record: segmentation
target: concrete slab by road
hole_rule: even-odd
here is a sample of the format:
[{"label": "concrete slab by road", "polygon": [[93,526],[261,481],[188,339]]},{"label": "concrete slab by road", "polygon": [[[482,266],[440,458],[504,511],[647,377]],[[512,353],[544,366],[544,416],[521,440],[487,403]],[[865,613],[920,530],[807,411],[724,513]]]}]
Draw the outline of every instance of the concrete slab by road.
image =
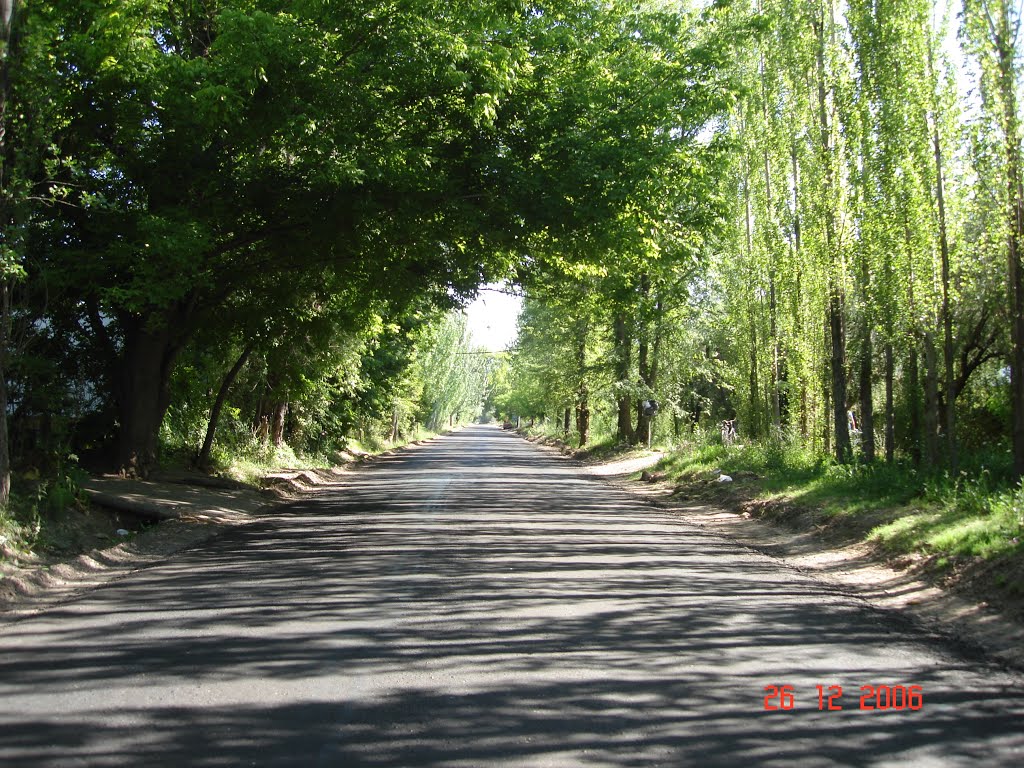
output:
[{"label": "concrete slab by road", "polygon": [[900,620],[771,559],[653,509],[496,428],[478,426],[350,472],[342,488],[244,528],[45,614],[8,625],[0,639],[0,765],[647,766],[1020,765],[1024,759],[1024,689],[1021,678],[951,648]]}]

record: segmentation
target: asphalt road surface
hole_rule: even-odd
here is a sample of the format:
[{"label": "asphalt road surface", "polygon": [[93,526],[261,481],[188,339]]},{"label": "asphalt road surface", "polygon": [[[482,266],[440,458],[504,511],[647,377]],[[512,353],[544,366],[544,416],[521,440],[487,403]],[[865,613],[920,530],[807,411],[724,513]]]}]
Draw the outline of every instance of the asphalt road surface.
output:
[{"label": "asphalt road surface", "polygon": [[1021,676],[1000,670],[791,568],[671,517],[493,427],[474,427],[351,472],[343,489],[127,577],[44,614],[0,627],[0,766],[180,766],[291,765],[302,766],[1024,766],[1024,692]]}]

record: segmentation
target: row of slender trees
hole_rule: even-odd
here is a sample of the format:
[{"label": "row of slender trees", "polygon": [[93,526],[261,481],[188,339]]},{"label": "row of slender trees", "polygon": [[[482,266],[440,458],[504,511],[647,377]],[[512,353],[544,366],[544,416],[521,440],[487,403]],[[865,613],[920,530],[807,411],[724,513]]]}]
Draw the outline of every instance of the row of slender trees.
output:
[{"label": "row of slender trees", "polygon": [[732,255],[724,281],[727,311],[747,352],[736,357],[748,385],[737,399],[753,433],[794,423],[842,462],[852,458],[851,429],[857,430],[861,458],[870,462],[881,452],[891,461],[898,445],[928,464],[958,469],[958,412],[961,399],[974,382],[976,402],[987,389],[1009,388],[1009,423],[985,425],[991,439],[1011,437],[1016,477],[1024,471],[1024,385],[1020,256],[1022,237],[1019,27],[1022,9],[1009,0],[968,1],[958,10],[924,0],[850,4],[841,9],[835,3],[759,3],[754,10],[774,21],[740,64],[748,94],[728,125],[741,150],[737,163],[737,200]]},{"label": "row of slender trees", "polygon": [[[644,440],[648,426],[640,402],[660,401],[671,414],[674,428],[736,416],[746,437],[790,437],[844,462],[905,454],[930,465],[958,469],[961,443],[1010,448],[1013,477],[1024,473],[1024,315],[1020,250],[1024,237],[1021,149],[1021,5],[1010,0],[968,0],[959,7],[922,0],[835,3],[831,0],[755,0],[721,9],[729,28],[742,31],[727,63],[739,96],[717,124],[714,141],[725,140],[729,149],[687,179],[690,186],[668,206],[664,227],[650,229],[630,269],[619,268],[623,250],[606,257],[609,273],[595,277],[561,272],[556,280],[528,283],[520,350],[504,402],[518,410],[586,414],[606,403],[606,427],[624,441]],[[690,194],[702,194],[705,216],[695,216]],[[586,443],[589,429],[577,418],[577,438]]]}]

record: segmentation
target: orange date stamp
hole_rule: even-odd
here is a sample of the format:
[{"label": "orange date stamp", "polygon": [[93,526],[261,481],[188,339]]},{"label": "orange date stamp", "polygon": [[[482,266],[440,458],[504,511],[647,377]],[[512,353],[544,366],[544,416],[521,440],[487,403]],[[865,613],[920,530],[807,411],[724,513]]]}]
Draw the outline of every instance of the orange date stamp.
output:
[{"label": "orange date stamp", "polygon": [[[858,705],[848,703],[844,708],[843,699],[844,694],[842,685],[816,685],[817,705],[818,711],[839,711],[845,708],[866,711],[920,711],[924,705],[922,687],[918,685],[863,685],[859,687]],[[765,685],[764,711],[790,711],[797,707],[797,695],[793,685]]]}]

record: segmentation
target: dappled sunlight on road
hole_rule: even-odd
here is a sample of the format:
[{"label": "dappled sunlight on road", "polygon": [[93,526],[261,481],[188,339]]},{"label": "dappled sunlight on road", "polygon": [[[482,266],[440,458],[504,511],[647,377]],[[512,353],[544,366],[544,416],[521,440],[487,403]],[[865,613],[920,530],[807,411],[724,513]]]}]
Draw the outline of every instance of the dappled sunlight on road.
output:
[{"label": "dappled sunlight on road", "polygon": [[[908,625],[724,539],[685,525],[551,459],[514,437],[481,427],[355,471],[326,500],[294,504],[277,518],[251,526],[47,614],[7,626],[0,644],[0,758],[13,765],[66,764],[68,755],[83,756],[90,765],[199,765],[276,764],[354,766],[657,765],[1008,764],[1024,743],[1018,734],[1024,701],[1017,679],[950,654],[934,640],[913,637]],[[926,706],[920,711],[857,711],[859,685],[922,685]],[[792,684],[797,702],[793,711],[765,712],[763,686]],[[818,712],[815,685],[844,685],[844,711]]]}]

